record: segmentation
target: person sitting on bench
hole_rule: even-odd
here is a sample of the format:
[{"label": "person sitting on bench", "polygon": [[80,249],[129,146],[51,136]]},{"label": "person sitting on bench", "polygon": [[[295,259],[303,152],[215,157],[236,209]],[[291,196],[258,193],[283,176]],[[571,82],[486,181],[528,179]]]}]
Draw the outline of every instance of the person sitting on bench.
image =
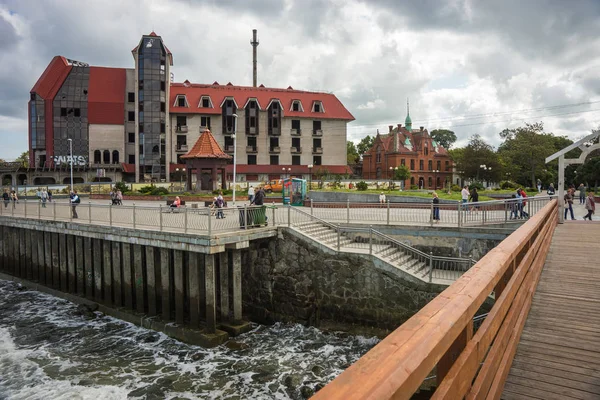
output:
[{"label": "person sitting on bench", "polygon": [[169,207],[172,209],[175,209],[180,207],[181,205],[181,201],[179,196],[176,196],[175,200],[173,202]]}]

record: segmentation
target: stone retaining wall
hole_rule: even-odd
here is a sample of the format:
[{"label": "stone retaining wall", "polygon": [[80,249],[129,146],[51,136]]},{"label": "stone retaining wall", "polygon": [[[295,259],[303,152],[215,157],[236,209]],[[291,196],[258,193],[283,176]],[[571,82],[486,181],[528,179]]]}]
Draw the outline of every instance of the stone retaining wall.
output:
[{"label": "stone retaining wall", "polygon": [[242,253],[244,300],[244,308],[252,320],[267,323],[275,321],[294,321],[317,326],[324,320],[381,328],[388,330],[394,329],[413,315],[445,288],[441,286],[412,281],[401,271],[373,261],[369,256],[342,254],[323,248],[319,248],[285,230],[281,230],[277,240],[252,241],[250,248]]}]

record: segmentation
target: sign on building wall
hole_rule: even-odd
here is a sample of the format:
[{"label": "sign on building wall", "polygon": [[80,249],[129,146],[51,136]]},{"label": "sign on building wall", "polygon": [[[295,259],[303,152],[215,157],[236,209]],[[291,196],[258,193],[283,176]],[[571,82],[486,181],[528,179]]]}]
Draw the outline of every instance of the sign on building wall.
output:
[{"label": "sign on building wall", "polygon": [[72,161],[73,165],[76,165],[81,166],[85,166],[88,164],[87,159],[87,157],[83,156],[78,156],[74,155],[71,160],[71,156],[54,156],[53,158],[55,165],[59,165],[64,164],[70,165]]}]

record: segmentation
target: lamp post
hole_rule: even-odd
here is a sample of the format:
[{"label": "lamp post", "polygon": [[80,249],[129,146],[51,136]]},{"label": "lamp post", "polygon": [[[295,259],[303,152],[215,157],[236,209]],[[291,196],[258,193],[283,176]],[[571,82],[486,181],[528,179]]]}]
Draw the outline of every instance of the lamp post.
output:
[{"label": "lamp post", "polygon": [[70,159],[70,191],[73,192],[73,160],[72,143],[72,139],[70,138],[68,138],[69,145]]},{"label": "lamp post", "polygon": [[433,190],[437,190],[438,189],[437,182],[437,175],[440,171],[436,169],[434,171],[433,169],[434,175],[434,187],[435,189]]},{"label": "lamp post", "polygon": [[238,117],[237,114],[233,114],[234,122],[234,132],[232,136],[234,148],[233,165],[233,183],[232,202],[233,206],[235,206],[236,184],[236,149],[237,147],[236,142],[237,120]]},{"label": "lamp post", "polygon": [[312,188],[312,172],[313,164],[309,164],[308,166],[309,172],[309,192]]},{"label": "lamp post", "polygon": [[[483,164],[479,166],[481,167],[480,168],[484,170],[484,176],[485,178],[487,175],[485,172],[486,171],[491,171],[492,169],[492,167],[488,167],[484,164]],[[486,183],[490,183],[487,181],[486,179]],[[487,185],[486,186],[487,188]]]},{"label": "lamp post", "polygon": [[184,172],[185,174],[186,169],[184,168],[182,168],[181,173],[179,168],[176,168],[176,171],[180,177],[180,186],[182,191],[184,191],[183,185],[182,183],[182,179]]}]

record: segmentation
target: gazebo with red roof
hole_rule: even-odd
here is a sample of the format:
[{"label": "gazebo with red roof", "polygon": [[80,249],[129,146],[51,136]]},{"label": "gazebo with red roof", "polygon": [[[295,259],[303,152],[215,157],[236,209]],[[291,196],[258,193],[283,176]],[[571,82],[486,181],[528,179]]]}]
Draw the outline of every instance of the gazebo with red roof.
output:
[{"label": "gazebo with red roof", "polygon": [[[189,152],[180,158],[186,162],[187,175],[186,176],[187,187],[192,187],[191,180],[193,169],[195,169],[196,175],[196,189],[205,190],[217,190],[217,176],[219,169],[221,172],[222,188],[226,188],[226,176],[225,169],[228,162],[232,157],[225,153],[223,151],[209,130],[205,130],[201,135]],[[202,173],[210,169],[210,175]]]}]

